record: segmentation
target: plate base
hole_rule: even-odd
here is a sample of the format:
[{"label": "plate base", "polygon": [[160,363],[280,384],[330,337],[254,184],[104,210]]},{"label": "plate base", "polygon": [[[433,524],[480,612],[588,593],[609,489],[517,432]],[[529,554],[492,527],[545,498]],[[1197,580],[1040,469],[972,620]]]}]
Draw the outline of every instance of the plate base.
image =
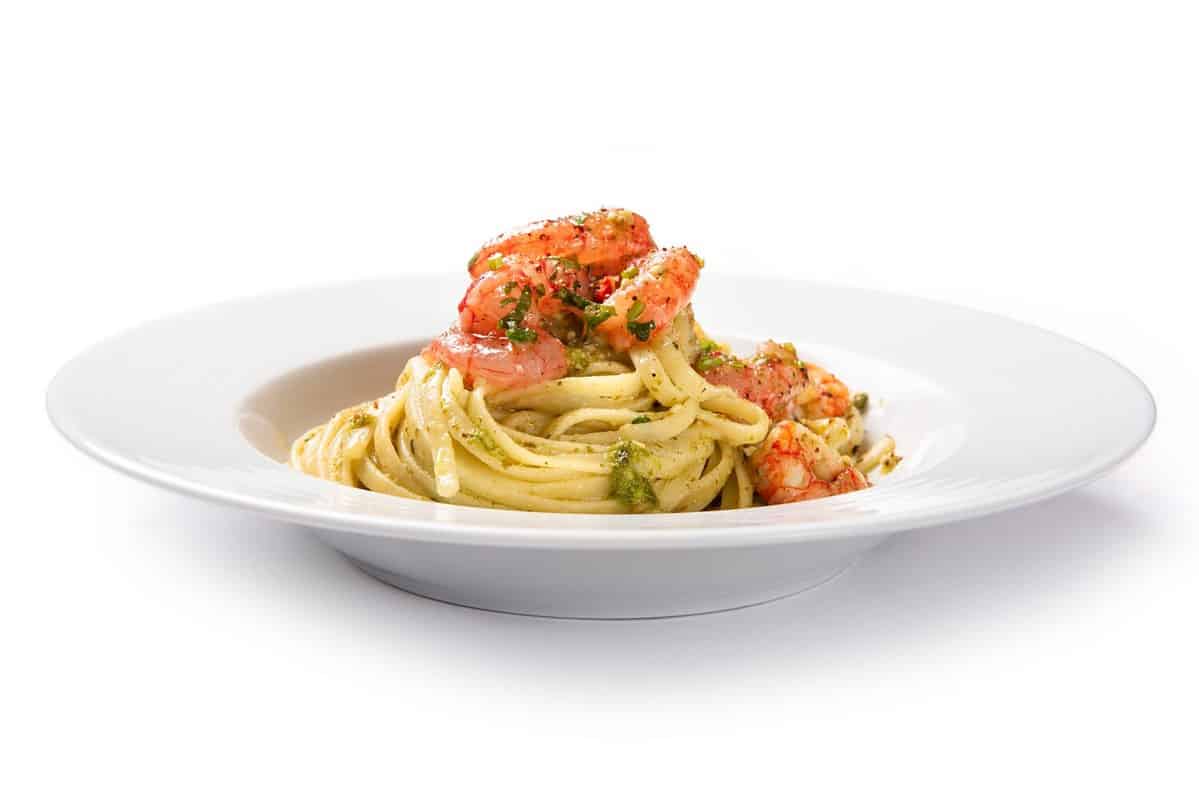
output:
[{"label": "plate base", "polygon": [[609,614],[555,614],[538,611],[531,611],[521,606],[500,606],[493,604],[485,606],[464,599],[453,593],[433,592],[425,585],[412,579],[366,563],[352,557],[346,556],[347,561],[369,576],[391,587],[416,596],[460,607],[504,614],[555,619],[605,620],[657,619],[712,614],[757,606],[785,599],[830,583],[849,571],[861,558],[860,553],[828,574],[810,583],[775,596],[733,605],[725,605],[659,614],[635,614],[624,612]]}]

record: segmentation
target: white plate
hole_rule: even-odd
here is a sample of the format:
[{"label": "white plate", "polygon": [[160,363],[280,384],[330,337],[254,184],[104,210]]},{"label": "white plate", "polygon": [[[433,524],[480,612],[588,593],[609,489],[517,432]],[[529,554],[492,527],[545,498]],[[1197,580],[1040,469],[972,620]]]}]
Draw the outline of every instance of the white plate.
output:
[{"label": "white plate", "polygon": [[407,357],[450,322],[466,279],[462,273],[325,287],[225,303],[142,326],[97,345],[63,367],[47,391],[50,417],[68,440],[100,461],[159,486],[313,527],[323,540],[384,581],[423,595],[466,605],[523,613],[585,617],[636,617],[683,614],[742,606],[795,593],[835,575],[892,532],[988,514],[1045,499],[1094,479],[1127,458],[1149,435],[1155,420],[1154,401],[1138,378],[1105,356],[1052,333],[987,314],[914,298],[806,283],[740,277],[708,270],[694,302],[698,317],[708,329],[743,345],[769,337],[797,342],[801,356],[829,366],[854,389],[872,396],[867,431],[894,434],[905,461],[870,490],[817,501],[738,511],[612,517],[484,510],[408,500],[352,489],[296,473],[282,463],[290,440],[339,409],[389,392]]}]

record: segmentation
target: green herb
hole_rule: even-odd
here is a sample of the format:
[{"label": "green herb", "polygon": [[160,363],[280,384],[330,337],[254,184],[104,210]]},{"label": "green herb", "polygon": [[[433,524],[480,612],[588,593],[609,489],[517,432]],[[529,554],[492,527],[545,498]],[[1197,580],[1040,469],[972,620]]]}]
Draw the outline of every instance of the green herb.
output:
[{"label": "green herb", "polygon": [[530,309],[532,301],[532,294],[529,287],[525,286],[522,290],[513,311],[501,319],[499,323],[500,328],[504,330],[518,327]]},{"label": "green herb", "polygon": [[576,293],[564,288],[560,288],[554,293],[554,297],[558,298],[568,305],[578,309],[585,310],[591,306],[598,305],[593,302],[586,299]]},{"label": "green herb", "polygon": [[650,417],[646,415],[639,415],[630,420],[631,424],[640,424],[647,423],[651,421]]},{"label": "green herb", "polygon": [[578,214],[568,217],[568,220],[573,224],[577,226],[583,226],[587,219],[587,214]]},{"label": "green herb", "polygon": [[532,293],[529,287],[525,286],[522,291],[512,310],[498,321],[498,329],[505,332],[509,340],[514,342],[527,343],[537,341],[537,333],[531,329],[521,326],[531,306],[532,300]]},{"label": "green herb", "polygon": [[592,330],[616,313],[612,306],[593,302],[565,288],[555,290],[554,296],[568,305],[583,311],[584,320],[589,330]]},{"label": "green herb", "polygon": [[657,499],[651,483],[647,477],[638,471],[636,464],[649,456],[644,446],[626,440],[619,443],[610,451],[609,456],[612,466],[610,477],[610,495],[637,511],[647,510],[657,505]]},{"label": "green herb", "polygon": [[699,372],[704,372],[724,366],[742,367],[746,366],[744,362],[736,357],[724,353],[719,344],[711,340],[704,340],[700,345],[700,354],[695,363],[695,367]]},{"label": "green herb", "polygon": [[620,273],[622,281],[635,279],[639,273],[639,268],[635,266],[632,266],[624,270],[621,274]]},{"label": "green herb", "polygon": [[589,330],[593,330],[615,314],[615,310],[612,306],[601,304],[593,304],[584,314],[584,318]]},{"label": "green herb", "polygon": [[510,297],[508,297],[501,300],[500,303],[501,306],[504,306],[516,303],[518,299]]},{"label": "green herb", "polygon": [[508,339],[514,342],[523,343],[529,343],[536,342],[538,338],[537,334],[533,329],[522,327],[510,329],[505,332]]},{"label": "green herb", "polygon": [[629,321],[626,327],[640,342],[647,342],[650,338],[655,327],[654,321],[640,322]]},{"label": "green herb", "polygon": [[867,393],[858,393],[853,396],[852,401],[853,406],[859,411],[862,412],[866,411],[869,403],[869,398]]},{"label": "green herb", "polygon": [[503,258],[500,254],[496,254],[488,258],[487,265],[489,271],[498,271],[504,267]]},{"label": "green herb", "polygon": [[645,306],[644,302],[640,300],[636,300],[630,307],[627,312],[627,320],[626,327],[640,342],[648,342],[655,327],[654,321],[639,322],[635,322],[645,310]]}]

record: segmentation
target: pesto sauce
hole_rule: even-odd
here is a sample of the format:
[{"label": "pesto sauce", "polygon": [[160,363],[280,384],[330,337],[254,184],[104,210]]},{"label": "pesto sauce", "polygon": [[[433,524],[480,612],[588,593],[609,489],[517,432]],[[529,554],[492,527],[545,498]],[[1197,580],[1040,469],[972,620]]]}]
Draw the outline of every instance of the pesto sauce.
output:
[{"label": "pesto sauce", "polygon": [[657,498],[649,479],[637,470],[636,462],[650,456],[643,445],[625,440],[615,445],[609,454],[612,467],[610,475],[610,495],[636,511],[644,511],[657,507]]},{"label": "pesto sauce", "polygon": [[591,362],[591,358],[587,351],[584,347],[567,347],[567,358],[568,370],[572,375],[581,373],[587,369]]},{"label": "pesto sauce", "polygon": [[476,430],[466,435],[466,439],[472,440],[492,456],[506,464],[510,463],[505,453],[502,451],[489,433],[481,428],[477,428]]},{"label": "pesto sauce", "polygon": [[617,359],[617,354],[603,341],[593,338],[583,340],[580,344],[571,345],[567,346],[567,362],[569,374],[573,376],[581,374],[593,363],[597,361],[607,361]]},{"label": "pesto sauce", "polygon": [[374,425],[378,419],[373,415],[366,412],[356,412],[347,422],[348,427],[355,428],[369,427]]}]

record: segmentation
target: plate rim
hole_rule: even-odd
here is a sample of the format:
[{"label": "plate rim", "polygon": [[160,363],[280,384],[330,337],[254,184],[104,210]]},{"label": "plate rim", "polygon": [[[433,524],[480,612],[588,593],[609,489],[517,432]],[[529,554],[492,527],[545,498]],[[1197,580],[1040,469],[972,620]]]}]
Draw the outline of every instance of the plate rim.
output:
[{"label": "plate rim", "polygon": [[[706,548],[751,546],[880,535],[978,518],[1047,500],[1104,477],[1134,455],[1146,442],[1157,425],[1157,401],[1142,378],[1114,358],[1086,344],[1045,327],[970,306],[908,294],[842,284],[786,278],[748,271],[737,271],[737,279],[819,287],[947,308],[1048,335],[1097,356],[1132,380],[1147,404],[1147,414],[1124,444],[1105,459],[1032,489],[1012,491],[989,502],[958,502],[942,508],[899,512],[872,520],[730,522],[722,526],[690,527],[686,521],[700,514],[712,524],[712,515],[752,515],[755,510],[708,511],[670,514],[677,523],[671,529],[607,528],[612,516],[603,515],[482,509],[476,511],[498,517],[495,524],[442,520],[431,521],[323,508],[243,493],[186,478],[93,443],[56,409],[56,391],[69,371],[105,347],[160,324],[178,322],[211,310],[383,283],[445,279],[442,273],[423,272],[400,276],[381,276],[344,282],[331,282],[258,293],[209,303],[152,318],[99,339],[65,362],[54,374],[45,392],[45,408],[53,426],[76,450],[117,471],[161,489],[255,513],[293,524],[389,539],[503,547],[636,548]],[[529,516],[593,521],[595,525],[553,529],[521,525],[512,518]],[[621,516],[624,521],[661,516],[648,514]],[[321,481],[296,473],[296,480]],[[363,491],[340,487],[347,492]]]}]

